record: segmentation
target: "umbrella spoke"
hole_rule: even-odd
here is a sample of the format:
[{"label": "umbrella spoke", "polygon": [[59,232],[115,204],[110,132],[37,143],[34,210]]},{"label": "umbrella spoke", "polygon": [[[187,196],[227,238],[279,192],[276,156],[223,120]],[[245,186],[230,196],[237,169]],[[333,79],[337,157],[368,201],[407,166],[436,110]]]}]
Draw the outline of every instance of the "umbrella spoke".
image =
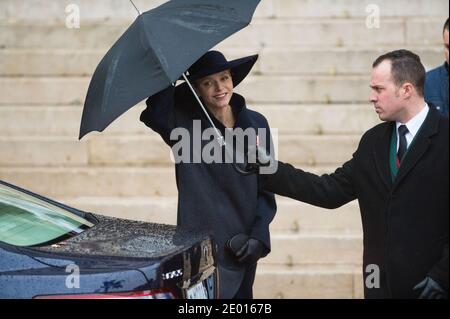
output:
[{"label": "umbrella spoke", "polygon": [[141,15],[141,12],[137,7],[132,0],[130,0],[130,1],[138,13],[138,15]]}]

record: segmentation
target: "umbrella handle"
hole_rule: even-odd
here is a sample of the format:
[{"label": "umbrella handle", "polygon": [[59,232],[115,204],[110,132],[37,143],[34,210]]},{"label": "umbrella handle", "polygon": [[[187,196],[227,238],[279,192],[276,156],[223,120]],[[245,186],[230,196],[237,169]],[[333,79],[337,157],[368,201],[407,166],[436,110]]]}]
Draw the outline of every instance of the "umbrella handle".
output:
[{"label": "umbrella handle", "polygon": [[248,176],[250,175],[257,174],[259,167],[254,165],[248,165],[244,167],[242,167],[238,164],[236,163],[232,163],[232,165],[237,172],[244,176]]},{"label": "umbrella handle", "polygon": [[217,136],[217,139],[220,146],[225,146],[226,144],[224,138],[213,122],[200,99],[185,74],[185,73],[182,74],[184,80],[185,80],[193,94],[197,100],[199,104],[207,118],[209,122],[214,129]]}]

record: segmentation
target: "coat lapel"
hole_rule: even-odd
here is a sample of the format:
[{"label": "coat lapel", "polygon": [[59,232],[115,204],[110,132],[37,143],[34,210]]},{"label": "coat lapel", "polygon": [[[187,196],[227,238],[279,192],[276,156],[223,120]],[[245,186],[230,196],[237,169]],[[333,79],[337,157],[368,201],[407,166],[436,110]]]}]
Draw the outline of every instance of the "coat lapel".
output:
[{"label": "coat lapel", "polygon": [[393,123],[387,123],[385,126],[385,131],[380,135],[378,139],[375,143],[373,151],[375,161],[378,172],[383,182],[388,189],[390,189],[392,185],[390,172],[389,165],[389,148],[391,135],[393,127]]},{"label": "coat lapel", "polygon": [[411,148],[406,155],[401,165],[396,179],[393,188],[397,187],[400,183],[410,172],[420,159],[421,159],[428,149],[431,143],[431,137],[438,132],[439,115],[434,108],[430,108],[429,113],[422,127],[419,131],[413,144],[410,146]]}]

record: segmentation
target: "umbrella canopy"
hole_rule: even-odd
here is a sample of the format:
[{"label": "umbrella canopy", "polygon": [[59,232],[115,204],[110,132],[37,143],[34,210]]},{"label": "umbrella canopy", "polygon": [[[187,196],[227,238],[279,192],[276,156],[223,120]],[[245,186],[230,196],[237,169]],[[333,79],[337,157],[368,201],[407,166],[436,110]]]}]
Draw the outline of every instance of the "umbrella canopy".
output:
[{"label": "umbrella canopy", "polygon": [[79,139],[91,131],[102,131],[117,118],[129,109],[144,99],[164,89],[179,79],[189,67],[206,52],[224,39],[248,25],[260,0],[172,0],[156,8],[139,15],[134,22],[117,41],[101,61],[94,73],[90,83],[83,111]]}]

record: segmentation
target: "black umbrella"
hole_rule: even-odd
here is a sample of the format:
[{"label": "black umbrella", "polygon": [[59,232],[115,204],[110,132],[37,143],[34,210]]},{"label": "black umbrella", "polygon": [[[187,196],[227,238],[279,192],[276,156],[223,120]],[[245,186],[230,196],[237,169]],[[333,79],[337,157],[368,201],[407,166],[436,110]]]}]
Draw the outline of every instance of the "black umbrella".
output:
[{"label": "black umbrella", "polygon": [[260,0],[172,0],[156,8],[141,14],[137,18],[107,53],[98,66],[91,80],[83,111],[79,139],[91,131],[102,131],[117,118],[129,109],[144,99],[166,88],[182,77],[187,81],[184,72],[206,52],[224,39],[248,25]]}]

